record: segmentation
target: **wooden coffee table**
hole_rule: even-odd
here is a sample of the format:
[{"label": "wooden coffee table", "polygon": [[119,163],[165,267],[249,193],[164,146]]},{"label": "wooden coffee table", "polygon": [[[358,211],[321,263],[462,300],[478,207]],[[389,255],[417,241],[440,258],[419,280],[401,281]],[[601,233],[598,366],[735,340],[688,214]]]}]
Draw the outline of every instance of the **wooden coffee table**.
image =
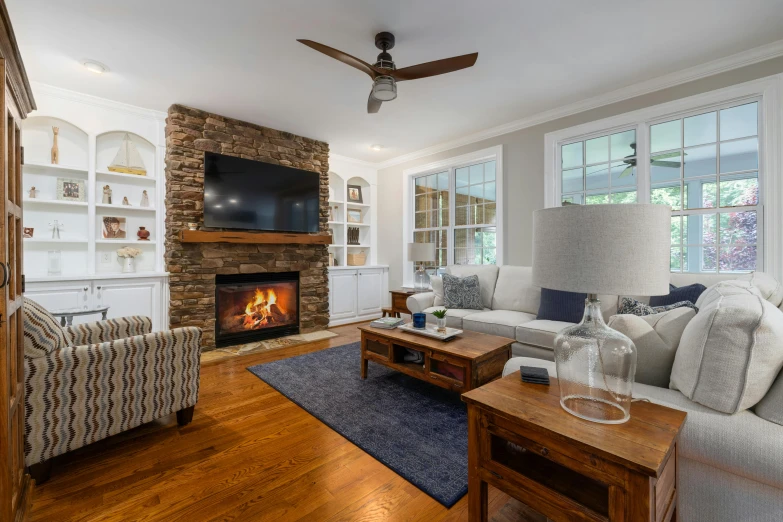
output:
[{"label": "wooden coffee table", "polygon": [[[396,329],[391,330],[374,328],[369,326],[360,326],[361,334],[361,378],[366,378],[368,364],[370,360],[411,376],[454,391],[463,392],[479,387],[501,376],[504,365],[510,357],[513,339],[467,331],[453,339],[445,342]],[[422,352],[424,360],[422,364],[406,362],[402,359],[408,353],[406,349]]]}]

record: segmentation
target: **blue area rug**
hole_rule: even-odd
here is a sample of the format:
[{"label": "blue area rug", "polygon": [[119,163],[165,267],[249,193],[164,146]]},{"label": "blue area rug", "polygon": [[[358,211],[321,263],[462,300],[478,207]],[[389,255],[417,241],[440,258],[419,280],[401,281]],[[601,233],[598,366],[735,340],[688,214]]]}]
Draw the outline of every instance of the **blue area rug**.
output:
[{"label": "blue area rug", "polygon": [[249,367],[248,370],[446,507],[450,507],[467,493],[467,413],[458,393],[451,392],[371,362],[366,380],[360,379],[360,343],[357,342],[296,357]]}]

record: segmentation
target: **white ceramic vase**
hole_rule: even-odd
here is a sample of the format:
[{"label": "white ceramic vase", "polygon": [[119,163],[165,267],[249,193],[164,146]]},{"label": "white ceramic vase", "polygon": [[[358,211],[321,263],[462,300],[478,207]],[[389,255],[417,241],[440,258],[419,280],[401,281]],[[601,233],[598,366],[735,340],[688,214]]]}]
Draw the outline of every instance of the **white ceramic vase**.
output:
[{"label": "white ceramic vase", "polygon": [[131,257],[123,257],[123,264],[122,273],[136,273],[135,258]]}]

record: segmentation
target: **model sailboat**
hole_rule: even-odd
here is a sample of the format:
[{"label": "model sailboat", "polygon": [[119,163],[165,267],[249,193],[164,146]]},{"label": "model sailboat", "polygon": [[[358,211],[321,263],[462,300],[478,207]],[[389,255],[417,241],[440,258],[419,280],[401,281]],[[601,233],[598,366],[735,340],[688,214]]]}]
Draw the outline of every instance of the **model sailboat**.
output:
[{"label": "model sailboat", "polygon": [[108,166],[108,170],[112,172],[124,173],[145,176],[147,172],[141,157],[130,137],[128,133],[126,133],[121,144],[120,148],[111,165]]}]

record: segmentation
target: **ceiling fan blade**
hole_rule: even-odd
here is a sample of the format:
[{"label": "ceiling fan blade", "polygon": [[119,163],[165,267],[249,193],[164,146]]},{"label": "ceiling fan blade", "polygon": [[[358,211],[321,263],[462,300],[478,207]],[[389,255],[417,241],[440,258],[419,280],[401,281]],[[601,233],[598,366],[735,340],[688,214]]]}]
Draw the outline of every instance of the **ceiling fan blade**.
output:
[{"label": "ceiling fan blade", "polygon": [[372,90],[368,98],[367,107],[367,111],[370,115],[378,112],[382,104],[382,102],[376,99],[372,95]]},{"label": "ceiling fan blade", "polygon": [[474,65],[478,57],[478,53],[473,53],[455,57],[438,60],[395,70],[388,74],[398,81],[411,80],[429,77],[452,72],[470,67]]},{"label": "ceiling fan blade", "polygon": [[651,165],[663,167],[675,168],[679,168],[681,164],[680,162],[664,161],[651,160]]},{"label": "ceiling fan blade", "polygon": [[624,171],[620,174],[619,178],[622,178],[627,176],[632,173],[634,167],[632,166],[628,166],[627,168],[623,170]]},{"label": "ceiling fan blade", "polygon": [[374,80],[379,74],[379,73],[373,66],[355,57],[343,52],[325,45],[306,39],[298,39],[297,41],[313,49],[353,67],[367,74]]},{"label": "ceiling fan blade", "polygon": [[679,157],[681,154],[681,152],[677,151],[676,152],[672,152],[663,154],[659,154],[653,155],[653,159],[655,160],[664,159],[675,157]]}]

